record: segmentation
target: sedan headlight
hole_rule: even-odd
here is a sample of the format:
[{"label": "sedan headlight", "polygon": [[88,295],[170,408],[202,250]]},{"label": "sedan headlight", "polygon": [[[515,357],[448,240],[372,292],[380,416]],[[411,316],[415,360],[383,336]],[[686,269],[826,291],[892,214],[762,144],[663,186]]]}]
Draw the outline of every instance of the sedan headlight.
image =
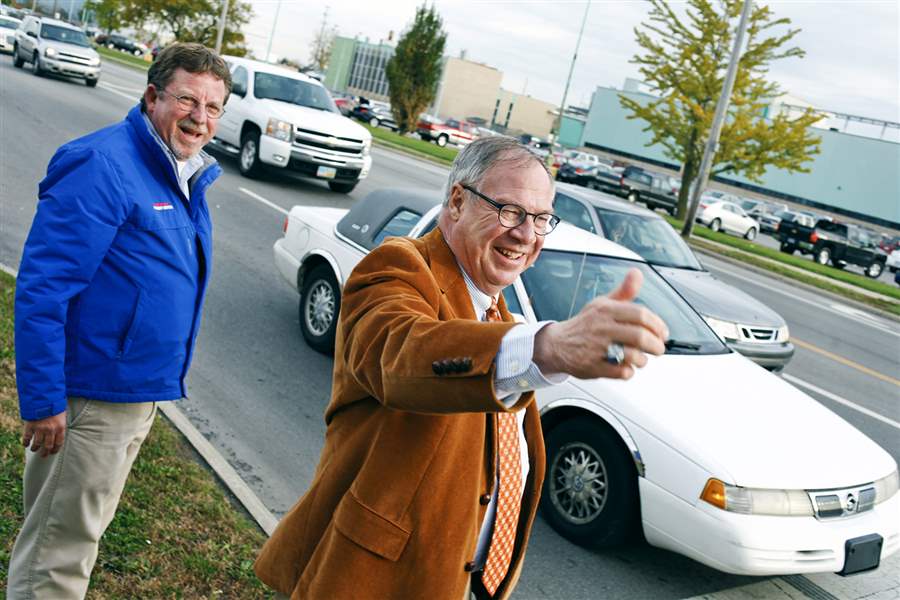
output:
[{"label": "sedan headlight", "polygon": [[894,496],[900,489],[900,475],[896,469],[893,473],[873,483],[873,486],[875,490],[875,504],[883,502]]},{"label": "sedan headlight", "polygon": [[808,494],[803,490],[786,490],[746,488],[729,485],[715,478],[710,478],[707,483],[701,495],[701,499],[716,507],[729,512],[751,515],[796,516],[814,516],[813,507]]},{"label": "sedan headlight", "polygon": [[713,331],[722,339],[726,341],[736,341],[740,339],[737,323],[724,321],[705,316],[704,319]]},{"label": "sedan headlight", "polygon": [[789,341],[790,337],[789,329],[787,325],[785,325],[777,329],[777,334],[776,341],[783,343]]},{"label": "sedan headlight", "polygon": [[45,50],[45,56],[49,57],[53,57],[57,55],[57,51],[55,48],[51,47],[47,47]]},{"label": "sedan headlight", "polygon": [[362,155],[367,157],[370,153],[372,142],[371,138],[369,140],[365,142],[362,151]]},{"label": "sedan headlight", "polygon": [[270,118],[267,125],[266,131],[266,135],[270,136],[282,141],[292,141],[293,127],[291,123],[274,118]]}]

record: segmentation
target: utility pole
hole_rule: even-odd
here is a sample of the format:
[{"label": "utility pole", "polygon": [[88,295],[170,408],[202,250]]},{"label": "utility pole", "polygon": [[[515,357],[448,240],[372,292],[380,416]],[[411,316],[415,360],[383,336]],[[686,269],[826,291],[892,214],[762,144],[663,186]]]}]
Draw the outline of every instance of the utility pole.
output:
[{"label": "utility pole", "polygon": [[275,15],[268,43],[266,55],[265,62],[269,62],[271,51],[272,44],[277,24],[280,11],[281,4],[281,0],[278,0],[276,7]]},{"label": "utility pole", "polygon": [[746,31],[753,2],[749,0],[744,0],[743,8],[735,37],[734,45],[720,98],[719,98],[697,177],[691,190],[687,214],[681,234],[685,239],[690,238],[700,198],[707,184],[713,158],[718,146],[718,142],[729,104],[736,76],[738,64],[741,56],[744,36]]},{"label": "utility pole", "polygon": [[229,0],[222,0],[222,11],[219,18],[217,36],[215,50],[217,54],[221,54],[224,35],[225,27],[229,5]]},{"label": "utility pole", "polygon": [[[571,63],[557,119],[556,123],[557,141],[559,138],[563,115],[571,80],[587,18],[588,13],[592,0],[588,0],[585,10],[575,49]],[[553,154],[551,144],[551,149],[550,156]]]}]

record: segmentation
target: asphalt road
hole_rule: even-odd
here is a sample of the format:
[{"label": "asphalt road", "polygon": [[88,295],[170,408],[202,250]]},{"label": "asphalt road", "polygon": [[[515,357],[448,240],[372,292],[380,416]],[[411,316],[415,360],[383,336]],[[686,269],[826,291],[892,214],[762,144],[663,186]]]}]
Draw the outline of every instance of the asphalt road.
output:
[{"label": "asphalt road", "polygon": [[[323,183],[275,177],[252,181],[239,176],[234,158],[221,157],[224,174],[207,197],[214,223],[214,266],[200,339],[190,377],[189,399],[180,404],[195,425],[231,463],[277,516],[284,513],[306,489],[315,468],[324,433],[323,413],[330,391],[332,360],[310,350],[301,339],[298,322],[298,297],[279,276],[272,262],[272,243],[281,236],[282,212],[254,198],[261,197],[284,210],[295,204],[346,207],[373,189],[384,187],[440,187],[447,176],[445,168],[375,149],[372,175],[349,196],[332,193]],[[822,390],[810,394],[880,443],[900,461],[900,439],[897,429],[876,417],[900,421],[900,326],[851,305],[704,255],[703,262],[719,276],[759,298],[784,315],[799,346],[787,373],[795,385],[813,384]],[[54,150],[64,142],[122,118],[143,89],[143,76],[107,61],[98,89],[88,89],[79,82],[39,77],[13,68],[9,57],[1,57],[0,72],[0,262],[16,268],[35,206],[36,187]],[[681,598],[734,588],[758,579],[725,575],[674,554],[640,544],[607,553],[590,552],[566,542],[538,518],[516,598]]]}]

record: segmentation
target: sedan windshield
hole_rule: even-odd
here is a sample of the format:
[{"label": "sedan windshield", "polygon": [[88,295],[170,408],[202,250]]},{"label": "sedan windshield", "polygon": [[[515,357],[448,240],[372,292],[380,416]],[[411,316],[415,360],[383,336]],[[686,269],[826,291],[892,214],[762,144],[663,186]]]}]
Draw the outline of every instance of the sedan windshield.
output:
[{"label": "sedan windshield", "polygon": [[41,37],[48,40],[52,40],[84,47],[91,47],[88,39],[82,31],[48,24],[44,24],[41,29]]},{"label": "sedan windshield", "polygon": [[597,207],[596,211],[604,232],[605,237],[633,251],[653,265],[698,270],[704,269],[684,241],[664,219],[620,212]]},{"label": "sedan windshield", "polygon": [[595,255],[544,249],[534,266],[521,275],[537,319],[562,321],[579,312],[588,301],[612,291],[621,283],[630,268],[640,269],[644,277],[637,303],[647,307],[661,317],[670,330],[670,341],[667,345],[667,354],[717,354],[730,352],[727,348],[696,312],[654,271],[645,263]]},{"label": "sedan windshield", "polygon": [[266,73],[256,73],[254,80],[254,94],[256,98],[276,100],[330,112],[339,113],[339,111],[325,88],[303,81],[287,77]]}]

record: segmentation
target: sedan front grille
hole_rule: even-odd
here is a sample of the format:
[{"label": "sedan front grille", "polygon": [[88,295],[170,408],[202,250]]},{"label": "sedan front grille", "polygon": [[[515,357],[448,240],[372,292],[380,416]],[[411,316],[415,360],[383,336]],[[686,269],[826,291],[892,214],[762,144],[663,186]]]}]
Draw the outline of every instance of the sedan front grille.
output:
[{"label": "sedan front grille", "polygon": [[740,328],[741,335],[745,341],[756,342],[778,342],[778,328],[743,326],[743,324]]}]

